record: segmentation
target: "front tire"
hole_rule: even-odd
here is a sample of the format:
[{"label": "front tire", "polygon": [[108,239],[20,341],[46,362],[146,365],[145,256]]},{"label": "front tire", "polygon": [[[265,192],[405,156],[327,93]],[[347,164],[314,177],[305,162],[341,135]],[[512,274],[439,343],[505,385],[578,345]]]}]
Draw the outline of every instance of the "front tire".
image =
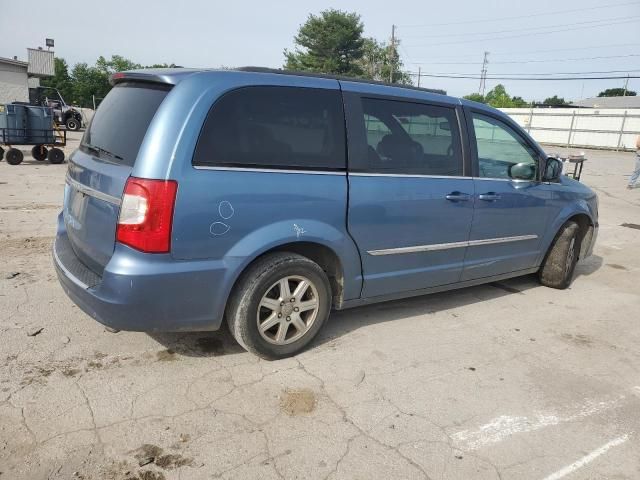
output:
[{"label": "front tire", "polygon": [[329,316],[331,308],[331,289],[327,276],[320,266],[307,258],[297,254],[282,252],[265,255],[258,260],[243,273],[230,297],[225,315],[232,335],[247,350],[265,359],[277,359],[291,356],[303,350],[316,335]]},{"label": "front tire", "polygon": [[550,248],[539,272],[539,279],[541,284],[548,287],[559,289],[566,289],[572,282],[579,254],[581,241],[579,225],[576,222],[570,221],[563,225]]},{"label": "front tire", "polygon": [[66,120],[65,125],[68,130],[74,131],[78,131],[80,128],[80,121],[73,117],[70,117]]}]

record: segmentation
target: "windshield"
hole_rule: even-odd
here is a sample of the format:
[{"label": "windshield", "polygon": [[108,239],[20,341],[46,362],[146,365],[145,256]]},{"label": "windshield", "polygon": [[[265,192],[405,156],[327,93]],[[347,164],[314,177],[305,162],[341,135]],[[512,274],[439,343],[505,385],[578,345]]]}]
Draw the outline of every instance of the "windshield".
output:
[{"label": "windshield", "polygon": [[166,96],[170,88],[169,86],[130,82],[116,85],[108,94],[101,103],[83,137],[81,146],[100,157],[111,162],[130,166],[134,165],[137,154],[149,125],[158,108]]}]

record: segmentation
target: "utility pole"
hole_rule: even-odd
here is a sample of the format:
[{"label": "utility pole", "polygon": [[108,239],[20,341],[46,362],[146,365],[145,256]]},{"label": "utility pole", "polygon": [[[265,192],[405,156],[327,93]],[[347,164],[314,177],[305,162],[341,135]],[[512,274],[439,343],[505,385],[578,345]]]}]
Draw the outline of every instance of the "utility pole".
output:
[{"label": "utility pole", "polygon": [[421,67],[418,67],[418,72],[417,87],[420,87],[421,77]]},{"label": "utility pole", "polygon": [[395,59],[395,30],[396,26],[392,25],[391,41],[391,45],[390,52],[391,58],[389,59],[390,67],[389,79],[389,83],[393,83],[393,79]]},{"label": "utility pole", "polygon": [[625,82],[623,97],[626,96],[628,88],[629,76],[628,74],[626,81]]},{"label": "utility pole", "polygon": [[478,93],[483,96],[484,96],[486,85],[486,77],[487,73],[488,57],[489,53],[490,52],[486,51],[484,53],[483,66],[482,66],[480,82],[479,89]]}]

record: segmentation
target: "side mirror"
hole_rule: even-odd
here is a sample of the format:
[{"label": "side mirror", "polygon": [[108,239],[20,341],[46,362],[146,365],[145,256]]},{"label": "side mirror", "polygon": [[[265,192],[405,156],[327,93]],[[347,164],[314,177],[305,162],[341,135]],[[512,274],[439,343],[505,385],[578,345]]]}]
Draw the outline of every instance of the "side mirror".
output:
[{"label": "side mirror", "polygon": [[451,127],[448,121],[444,121],[439,123],[439,128],[442,130],[446,131],[450,131],[451,129]]},{"label": "side mirror", "polygon": [[557,182],[562,174],[563,167],[563,163],[557,158],[549,157],[546,161],[544,173],[543,177],[543,181],[548,182]]},{"label": "side mirror", "polygon": [[536,174],[536,168],[535,164],[529,163],[520,163],[509,166],[508,173],[510,178],[514,179],[523,180],[535,180]]}]

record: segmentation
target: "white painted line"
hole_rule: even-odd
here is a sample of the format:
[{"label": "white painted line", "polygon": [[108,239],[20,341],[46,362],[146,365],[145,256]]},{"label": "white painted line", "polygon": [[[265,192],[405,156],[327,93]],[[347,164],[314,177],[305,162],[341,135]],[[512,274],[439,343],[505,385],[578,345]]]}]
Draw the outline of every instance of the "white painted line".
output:
[{"label": "white painted line", "polygon": [[535,431],[543,428],[584,418],[615,407],[625,397],[623,396],[613,400],[596,402],[590,400],[579,406],[575,412],[561,417],[554,412],[537,412],[533,417],[503,415],[495,418],[488,423],[474,429],[463,430],[452,435],[453,440],[458,448],[465,450],[476,450],[488,445],[498,443],[515,434]]},{"label": "white painted line", "polygon": [[558,480],[570,474],[591,462],[598,457],[605,453],[610,449],[627,441],[630,435],[626,434],[612,440],[573,463],[565,467],[546,477],[544,480]]}]

